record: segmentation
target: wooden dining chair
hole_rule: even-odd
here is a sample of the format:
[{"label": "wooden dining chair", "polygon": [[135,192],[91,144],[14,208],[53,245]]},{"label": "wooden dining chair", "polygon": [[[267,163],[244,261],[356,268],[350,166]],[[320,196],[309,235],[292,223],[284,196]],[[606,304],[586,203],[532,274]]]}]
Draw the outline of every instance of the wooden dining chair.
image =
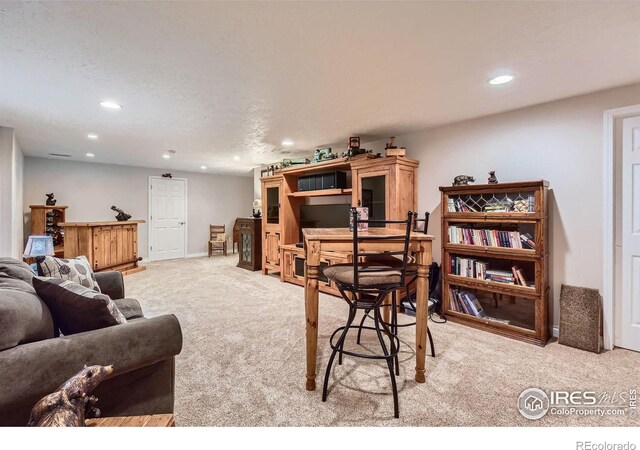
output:
[{"label": "wooden dining chair", "polygon": [[227,239],[225,229],[225,225],[210,225],[210,238],[208,244],[208,256],[211,257],[214,251],[220,251],[225,256],[227,256]]}]

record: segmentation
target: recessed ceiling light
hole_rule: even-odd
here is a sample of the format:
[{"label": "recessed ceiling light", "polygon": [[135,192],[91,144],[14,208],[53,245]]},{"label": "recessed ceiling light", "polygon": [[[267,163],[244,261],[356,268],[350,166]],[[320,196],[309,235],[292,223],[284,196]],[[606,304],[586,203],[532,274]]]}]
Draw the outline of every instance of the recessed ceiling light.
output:
[{"label": "recessed ceiling light", "polygon": [[92,158],[96,155],[94,153],[86,153],[86,157]]},{"label": "recessed ceiling light", "polygon": [[165,159],[170,159],[171,157],[172,156],[168,154],[164,154],[161,156]]},{"label": "recessed ceiling light", "polygon": [[239,161],[240,160],[240,156],[238,155],[234,155],[233,159],[236,161]]},{"label": "recessed ceiling light", "polygon": [[87,136],[88,139],[92,140],[96,140],[98,139],[98,135],[94,133],[89,133]]},{"label": "recessed ceiling light", "polygon": [[291,146],[293,145],[293,141],[290,139],[285,139],[282,141],[282,145],[285,146]]},{"label": "recessed ceiling light", "polygon": [[202,165],[200,168],[203,170],[206,170],[207,168],[207,166],[206,165]]},{"label": "recessed ceiling light", "polygon": [[488,82],[489,84],[494,85],[500,85],[508,83],[514,80],[514,75],[508,74],[503,74],[505,75],[501,75],[491,78]]},{"label": "recessed ceiling light", "polygon": [[113,101],[105,100],[106,101],[101,101],[100,104],[102,106],[105,108],[112,109],[122,109],[123,106],[122,105],[118,103]]}]

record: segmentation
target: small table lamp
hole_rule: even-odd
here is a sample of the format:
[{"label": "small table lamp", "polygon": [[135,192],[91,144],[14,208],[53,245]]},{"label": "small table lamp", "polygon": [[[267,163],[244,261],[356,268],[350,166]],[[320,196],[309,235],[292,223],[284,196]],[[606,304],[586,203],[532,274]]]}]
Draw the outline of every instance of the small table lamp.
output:
[{"label": "small table lamp", "polygon": [[[24,251],[23,258],[27,259],[30,258],[34,258],[38,256],[52,256],[55,254],[52,236],[42,235],[30,235]],[[36,263],[30,265],[35,274],[37,272]]]}]

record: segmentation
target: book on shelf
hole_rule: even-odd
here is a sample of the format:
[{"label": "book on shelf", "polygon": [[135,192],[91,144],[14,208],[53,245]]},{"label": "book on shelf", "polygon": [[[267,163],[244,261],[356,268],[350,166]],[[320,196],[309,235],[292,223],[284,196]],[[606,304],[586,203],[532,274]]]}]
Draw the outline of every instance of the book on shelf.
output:
[{"label": "book on shelf", "polygon": [[467,291],[452,289],[449,291],[450,303],[450,308],[455,311],[471,315],[477,317],[486,317],[486,313],[474,293]]},{"label": "book on shelf", "polygon": [[510,231],[487,229],[481,229],[467,228],[455,226],[449,226],[449,242],[453,244],[457,244],[483,246],[520,249],[535,249],[535,243],[529,234],[525,234],[521,235],[518,231]]},{"label": "book on shelf", "polygon": [[530,249],[536,250],[535,249],[535,243],[531,235],[527,233],[524,233],[519,236],[521,243],[521,248]]},{"label": "book on shelf", "polygon": [[512,266],[511,271],[507,270],[503,270],[491,269],[488,262],[472,258],[452,256],[451,261],[450,273],[453,275],[508,284],[518,285],[526,287],[534,287],[534,284],[528,282],[522,270],[519,266]]},{"label": "book on shelf", "polygon": [[535,198],[534,193],[518,193],[516,199],[506,197],[498,199],[494,197],[482,206],[482,198],[478,201],[470,198],[466,201],[461,197],[448,197],[448,212],[476,212],[499,213],[508,213],[512,212],[529,213],[535,212]]}]

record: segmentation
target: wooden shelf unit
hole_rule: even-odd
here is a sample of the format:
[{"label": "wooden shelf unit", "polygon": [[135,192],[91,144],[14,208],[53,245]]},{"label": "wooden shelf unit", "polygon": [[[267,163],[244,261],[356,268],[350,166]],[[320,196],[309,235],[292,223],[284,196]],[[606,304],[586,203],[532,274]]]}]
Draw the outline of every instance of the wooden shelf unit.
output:
[{"label": "wooden shelf unit", "polygon": [[[544,346],[549,338],[548,312],[549,308],[547,218],[547,194],[548,182],[544,181],[441,187],[442,233],[442,291],[444,312],[452,321],[508,337]],[[479,260],[491,260],[506,265],[528,264],[532,267],[535,278],[533,287],[509,284],[451,274],[451,256],[475,258]],[[511,229],[522,226],[533,228],[532,236],[536,246],[535,250],[477,245],[449,243],[449,226],[461,226],[467,228],[490,229],[507,227]],[[450,302],[450,291],[456,287],[479,294],[486,300],[490,294],[493,300],[491,315],[483,305],[488,316],[498,314],[504,317],[481,318],[452,309]],[[493,212],[484,210],[486,204],[502,202],[513,207],[532,205],[529,211],[507,211]],[[468,202],[475,211],[449,211],[450,200]],[[525,326],[522,318],[530,308],[531,315]],[[498,300],[506,296],[509,304],[503,304],[501,310]],[[509,314],[519,315],[518,320],[508,318]],[[525,201],[521,193],[530,193]]]},{"label": "wooden shelf unit", "polygon": [[[64,231],[60,224],[65,222],[66,212],[68,206],[30,205],[31,215],[31,235],[52,235],[54,240],[54,256],[60,258],[64,257]],[[51,218],[51,226],[47,226],[47,217]],[[52,233],[46,230],[53,228]]]},{"label": "wooden shelf unit", "polygon": [[[377,157],[367,154],[349,158],[340,158],[315,164],[298,165],[279,170],[274,175],[261,178],[263,214],[262,231],[262,271],[264,275],[270,271],[279,272],[281,281],[302,284],[300,274],[295,273],[295,258],[304,257],[304,249],[294,246],[299,241],[301,224],[300,215],[300,207],[315,197],[341,196],[344,203],[344,196],[349,196],[351,206],[361,206],[368,201],[369,183],[376,183],[382,195],[376,205],[384,204],[384,209],[379,205],[378,213],[389,219],[406,219],[407,210],[416,211],[417,205],[417,190],[416,181],[419,162],[410,158],[397,156],[387,157]],[[350,174],[351,186],[346,188],[309,191],[298,191],[298,177],[308,175],[322,173],[331,171],[344,171]],[[350,253],[325,255],[327,261],[332,264],[350,261]],[[324,292],[337,294],[337,290],[330,285],[320,289]]]},{"label": "wooden shelf unit", "polygon": [[350,188],[342,189],[326,189],[320,190],[302,191],[292,192],[287,195],[290,197],[318,197],[331,196],[352,195],[352,189]]}]

